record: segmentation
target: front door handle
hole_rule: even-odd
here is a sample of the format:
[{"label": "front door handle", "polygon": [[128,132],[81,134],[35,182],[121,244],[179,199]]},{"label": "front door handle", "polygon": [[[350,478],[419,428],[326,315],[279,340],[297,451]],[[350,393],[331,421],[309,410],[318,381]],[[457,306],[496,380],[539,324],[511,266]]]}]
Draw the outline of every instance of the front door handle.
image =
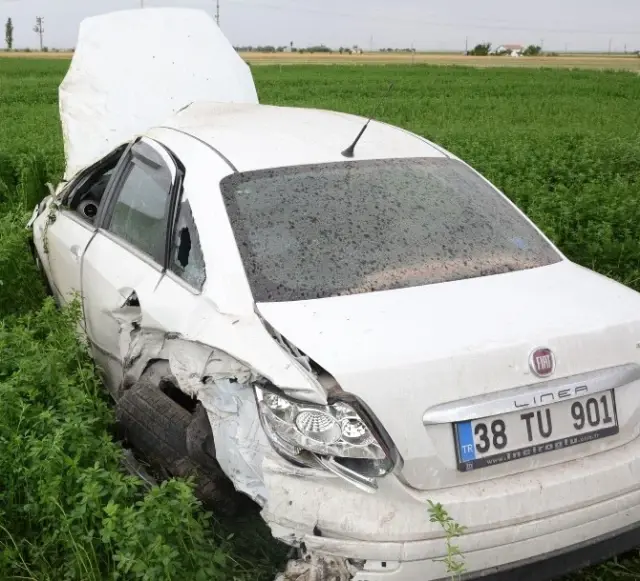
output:
[{"label": "front door handle", "polygon": [[70,251],[76,260],[79,260],[81,256],[81,251],[79,246],[78,245],[74,245],[70,247]]}]

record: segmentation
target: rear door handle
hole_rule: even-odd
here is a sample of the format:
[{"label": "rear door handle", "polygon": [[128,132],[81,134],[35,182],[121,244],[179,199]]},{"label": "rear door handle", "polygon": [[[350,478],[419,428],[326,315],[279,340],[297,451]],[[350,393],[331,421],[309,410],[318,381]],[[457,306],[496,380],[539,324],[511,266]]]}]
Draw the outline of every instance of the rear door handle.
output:
[{"label": "rear door handle", "polygon": [[78,245],[74,245],[70,247],[70,251],[76,260],[79,260],[81,255],[81,251],[79,246]]}]

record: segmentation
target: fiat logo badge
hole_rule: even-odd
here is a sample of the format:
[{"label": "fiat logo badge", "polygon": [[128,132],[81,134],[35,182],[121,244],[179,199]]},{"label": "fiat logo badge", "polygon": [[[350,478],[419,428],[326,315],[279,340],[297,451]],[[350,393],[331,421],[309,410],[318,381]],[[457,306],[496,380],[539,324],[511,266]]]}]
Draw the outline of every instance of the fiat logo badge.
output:
[{"label": "fiat logo badge", "polygon": [[537,347],[531,354],[529,360],[529,365],[532,372],[539,377],[548,377],[555,371],[555,358],[552,351],[548,348],[544,347]]}]

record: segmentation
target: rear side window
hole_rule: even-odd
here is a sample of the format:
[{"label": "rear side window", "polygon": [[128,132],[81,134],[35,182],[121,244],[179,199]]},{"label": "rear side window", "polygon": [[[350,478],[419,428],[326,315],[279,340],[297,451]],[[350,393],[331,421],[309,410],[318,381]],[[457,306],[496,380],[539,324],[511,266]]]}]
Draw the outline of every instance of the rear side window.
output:
[{"label": "rear side window", "polygon": [[292,167],[233,174],[225,178],[221,184],[224,200],[255,300],[259,302],[299,300],[403,288],[485,276],[543,266],[562,260],[557,252],[515,208],[471,169],[459,161],[441,158],[360,161]]},{"label": "rear side window", "polygon": [[206,277],[205,265],[198,232],[192,214],[190,203],[186,200],[180,204],[171,252],[170,270],[194,288],[198,290],[202,290]]},{"label": "rear side window", "polygon": [[150,148],[141,144],[137,144],[138,151],[134,151],[119,188],[110,220],[107,229],[115,235],[126,241],[155,260],[158,264],[163,264],[170,206],[172,179],[171,172],[162,159]]}]

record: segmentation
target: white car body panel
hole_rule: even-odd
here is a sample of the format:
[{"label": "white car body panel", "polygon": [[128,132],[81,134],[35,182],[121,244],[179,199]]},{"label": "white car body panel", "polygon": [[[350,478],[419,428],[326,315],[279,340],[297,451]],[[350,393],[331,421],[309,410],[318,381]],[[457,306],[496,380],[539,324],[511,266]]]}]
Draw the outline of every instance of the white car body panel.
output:
[{"label": "white car body panel", "polygon": [[[301,478],[299,473],[287,472],[277,460],[267,459],[263,466],[274,509],[267,505],[263,515],[276,535],[286,540],[296,537],[311,551],[365,560],[364,570],[353,577],[359,581],[375,580],[428,581],[449,579],[441,559],[447,555],[439,524],[429,522],[426,506],[427,499],[439,501],[457,522],[468,526],[468,532],[454,540],[464,555],[468,573],[502,570],[505,564],[530,559],[636,524],[640,519],[640,447],[638,439],[605,455],[593,456],[536,471],[470,485],[418,493],[395,478],[382,479],[377,494],[365,494],[337,478]],[[539,508],[538,516],[533,518],[520,512],[533,504]],[[315,525],[323,536],[312,533]]]},{"label": "white car body panel", "polygon": [[[32,223],[34,242],[48,278],[66,295],[81,286],[88,336],[115,392],[124,380],[135,381],[149,360],[167,358],[181,390],[201,401],[210,419],[220,465],[237,488],[262,505],[262,515],[278,539],[342,561],[359,560],[353,580],[435,581],[448,577],[441,559],[447,552],[442,528],[428,519],[427,500],[438,502],[469,532],[457,540],[470,573],[492,570],[614,532],[640,521],[640,378],[640,294],[562,258],[557,264],[522,271],[411,288],[305,301],[255,304],[219,184],[230,173],[297,165],[346,161],[341,152],[359,133],[366,119],[329,111],[258,105],[249,71],[230,54],[221,33],[197,10],[151,9],[109,15],[84,23],[73,67],[60,92],[69,177],[139,133],[166,147],[186,168],[181,198],[189,200],[206,264],[206,280],[200,292],[136,253],[104,231],[91,228],[55,209],[56,221],[48,225],[48,206]],[[451,421],[469,418],[509,390],[525,394],[549,380],[533,376],[528,363],[532,349],[549,346],[558,357],[552,380],[569,381],[573,376],[626,365],[635,371],[626,382],[614,385],[620,431],[613,437],[465,473],[457,470]],[[253,388],[256,378],[266,378],[291,398],[326,405],[330,390],[278,333],[335,378],[341,389],[361,398],[389,434],[403,461],[368,493],[326,469],[297,467],[276,453],[260,423]],[[454,156],[424,138],[373,120],[356,148],[355,160]],[[113,40],[118,57],[104,48],[106,32],[116,25],[133,33],[142,15],[152,23],[146,31],[135,30],[153,50],[139,56],[144,60],[156,54],[159,63],[140,76],[137,66],[120,67],[135,50],[129,41]],[[169,58],[171,83],[183,78],[182,89],[147,91],[157,80],[164,88]],[[124,303],[134,290],[141,308],[129,308]],[[129,98],[142,93],[159,98],[151,103]],[[105,83],[91,75],[106,65]],[[76,244],[82,250],[77,263],[69,251]],[[224,59],[210,60],[218,46]]]},{"label": "white car body panel", "polygon": [[[359,116],[325,110],[250,104],[219,104],[202,102],[191,105],[165,122],[164,126],[186,132],[204,141],[222,153],[239,172],[287,166],[345,161],[341,153],[355,138],[367,120]],[[372,121],[358,144],[356,159],[382,159],[410,157],[446,157],[442,150],[410,133],[383,123]]]},{"label": "white car body panel", "polygon": [[85,19],[81,23],[78,40],[70,68],[60,87],[60,113],[64,139],[67,179],[103,156],[120,144],[156,125],[191,102],[204,100],[225,102],[258,103],[257,93],[249,67],[234,50],[207,11],[178,8],[148,8],[143,10],[124,10]]},{"label": "white car body panel", "polygon": [[418,490],[470,483],[491,476],[499,476],[607,449],[633,437],[632,431],[598,442],[551,454],[516,461],[466,474],[457,473],[451,423],[423,426],[423,414],[429,409],[448,402],[461,404],[467,399],[543,382],[529,370],[528,355],[539,345],[549,346],[557,355],[556,377],[566,377],[639,360],[637,343],[640,338],[640,317],[637,293],[565,260],[546,267],[498,275],[399,290],[287,303],[259,303],[258,310],[272,326],[335,377],[343,389],[364,399],[388,431],[404,460],[403,475]]},{"label": "white car body panel", "polygon": [[[264,376],[293,393],[302,394],[311,401],[326,402],[326,396],[316,381],[300,371],[292,362],[291,358],[270,336],[258,318],[242,262],[217,184],[217,182],[232,171],[213,150],[195,139],[178,132],[159,128],[148,133],[149,137],[161,141],[191,168],[185,175],[183,196],[189,200],[199,234],[207,270],[207,278],[201,294],[197,294],[202,310],[202,316],[193,320],[193,326],[188,324],[182,313],[174,313],[172,324],[180,323],[176,330],[191,340],[218,347],[239,361],[248,362]],[[169,295],[164,294],[165,301],[173,302]],[[163,290],[164,280],[158,289]]]},{"label": "white car body panel", "polygon": [[[160,269],[134,252],[123,242],[118,243],[110,237],[99,231],[89,245],[85,252],[82,267],[82,289],[86,329],[94,349],[94,357],[104,366],[115,363],[121,364],[121,348],[122,318],[134,316],[141,310],[124,306],[130,295],[135,291],[141,306],[146,305],[160,281],[162,274]],[[163,328],[161,320],[148,319],[153,316],[144,307],[148,326]]]},{"label": "white car body panel", "polygon": [[[45,254],[46,261],[51,273],[51,287],[60,303],[68,303],[76,293],[81,293],[81,273],[82,255],[93,235],[93,229],[71,212],[63,211],[56,213],[56,219],[46,227],[46,235],[49,252]],[[44,213],[44,222],[47,218],[47,213]]]},{"label": "white car body panel", "polygon": [[[205,281],[207,296],[211,298],[220,312],[232,315],[250,316],[254,314],[254,301],[244,271],[240,256],[235,245],[235,240],[217,184],[232,171],[228,164],[210,148],[194,139],[176,131],[163,128],[156,128],[148,132],[149,137],[167,145],[181,159],[188,159],[190,163],[188,172],[186,172],[183,198],[188,199],[192,207],[195,221],[197,226],[206,263],[215,265],[216,278]],[[218,280],[225,284],[215,284]]]}]

